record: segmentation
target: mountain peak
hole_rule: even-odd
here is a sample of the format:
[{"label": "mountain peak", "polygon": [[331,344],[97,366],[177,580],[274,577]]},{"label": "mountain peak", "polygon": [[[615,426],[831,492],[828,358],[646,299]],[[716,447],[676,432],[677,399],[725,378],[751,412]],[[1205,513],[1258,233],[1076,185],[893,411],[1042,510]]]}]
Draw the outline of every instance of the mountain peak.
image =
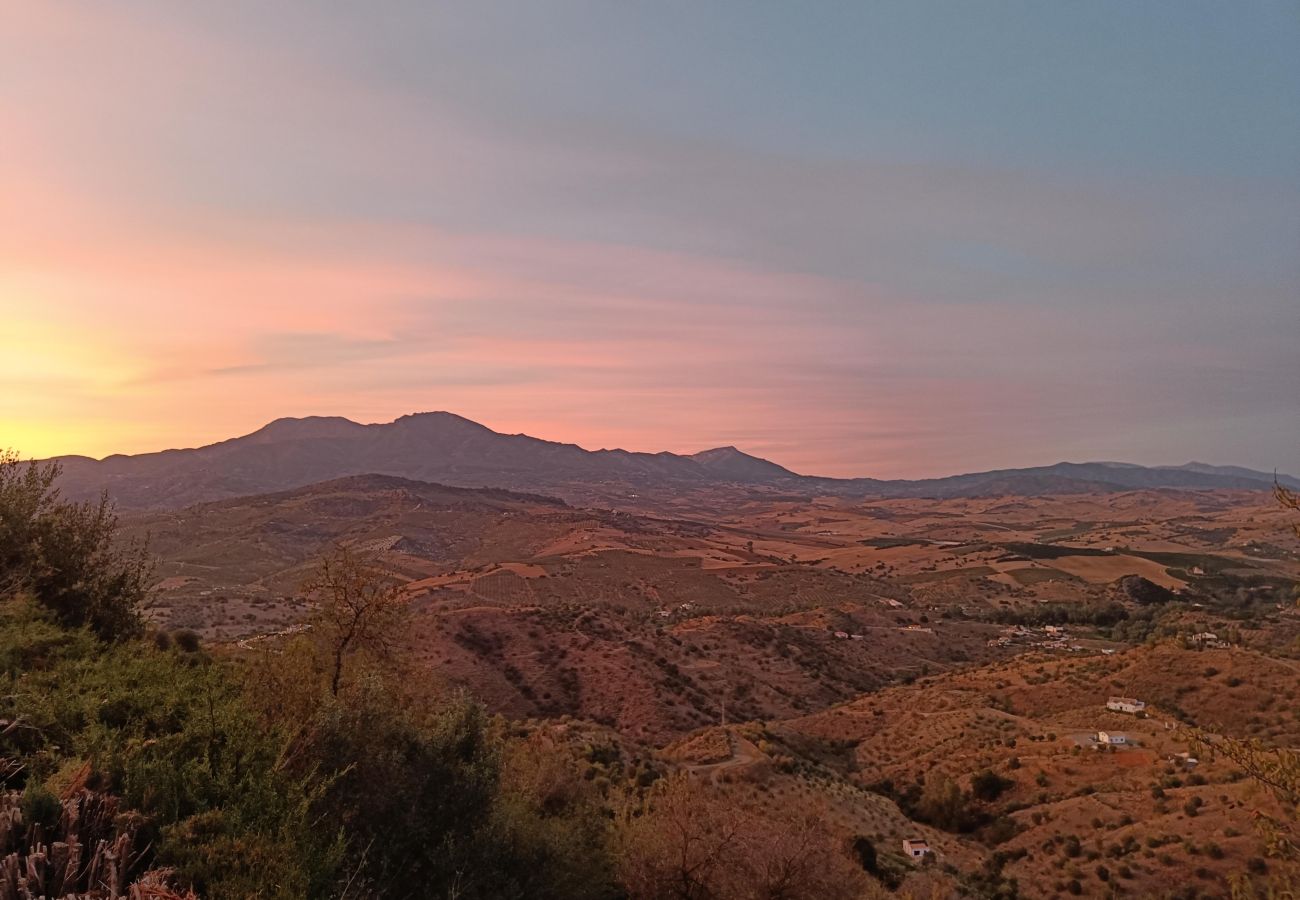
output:
[{"label": "mountain peak", "polygon": [[409,427],[433,427],[469,429],[485,432],[492,431],[488,427],[469,419],[447,411],[429,411],[404,415],[394,420],[391,425]]},{"label": "mountain peak", "polygon": [[309,416],[305,417],[282,417],[276,419],[254,432],[246,436],[243,440],[254,443],[269,442],[284,440],[304,440],[344,436],[364,427],[358,423],[340,416]]},{"label": "mountain peak", "polygon": [[790,477],[797,477],[793,472],[773,462],[745,453],[734,446],[728,445],[707,450],[691,455],[690,458],[714,475],[731,480],[745,482],[763,482]]},{"label": "mountain peak", "polygon": [[757,458],[743,452],[733,445],[727,445],[702,451],[692,455],[692,458],[699,460],[711,458],[736,457]]}]

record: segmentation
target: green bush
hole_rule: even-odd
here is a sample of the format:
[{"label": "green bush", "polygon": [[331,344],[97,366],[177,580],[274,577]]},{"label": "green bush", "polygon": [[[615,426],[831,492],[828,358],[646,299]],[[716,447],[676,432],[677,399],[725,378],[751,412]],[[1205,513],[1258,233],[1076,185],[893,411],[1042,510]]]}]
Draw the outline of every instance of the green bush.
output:
[{"label": "green bush", "polygon": [[72,627],[88,627],[105,640],[117,640],[138,635],[143,628],[139,608],[148,595],[153,570],[145,546],[121,543],[117,534],[117,518],[106,496],[95,503],[75,504],[62,500],[54,484],[60,472],[58,464],[21,463],[13,452],[0,452],[0,596],[25,591],[54,613],[60,623]]},{"label": "green bush", "polygon": [[[231,669],[217,665],[191,665],[143,640],[101,645],[83,630],[59,629],[46,612],[18,600],[0,604],[0,717],[24,723],[0,738],[0,754],[25,763],[26,796],[39,797],[39,780],[70,761],[89,760],[91,785],[116,795],[142,819],[142,830],[160,864],[177,866],[181,878],[209,896],[306,896],[329,878],[331,835],[316,836],[309,814],[310,783],[276,771],[283,740],[277,730],[260,722],[242,702],[241,688]],[[275,871],[285,891],[243,891],[238,885],[254,885],[260,871]],[[219,842],[204,844],[207,831],[190,827],[195,820],[210,821],[215,815],[224,823]]]},{"label": "green bush", "polygon": [[29,782],[21,797],[20,809],[25,826],[38,825],[48,830],[52,830],[58,825],[62,812],[62,806],[58,798],[50,791],[38,783]]},{"label": "green bush", "polygon": [[1016,783],[1011,780],[1000,776],[991,770],[985,769],[972,778],[971,787],[971,792],[974,797],[985,802],[992,802],[999,798],[1004,792]]}]

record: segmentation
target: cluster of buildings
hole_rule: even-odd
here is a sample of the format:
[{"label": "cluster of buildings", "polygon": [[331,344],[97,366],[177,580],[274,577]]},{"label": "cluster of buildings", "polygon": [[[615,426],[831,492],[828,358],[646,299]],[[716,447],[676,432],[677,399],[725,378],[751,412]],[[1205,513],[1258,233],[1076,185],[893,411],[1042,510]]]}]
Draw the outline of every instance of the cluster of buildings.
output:
[{"label": "cluster of buildings", "polygon": [[851,633],[843,631],[835,631],[833,634],[836,639],[849,639],[857,641],[864,640],[865,635],[857,633]]},{"label": "cluster of buildings", "polygon": [[1063,626],[1048,625],[1040,629],[1021,626],[1010,627],[1000,636],[987,641],[988,646],[1005,647],[1018,644],[1054,650],[1067,650],[1077,652],[1084,649],[1080,644],[1070,642],[1067,629]]},{"label": "cluster of buildings", "polygon": [[1216,633],[1206,631],[1199,633],[1193,634],[1190,639],[1193,645],[1200,649],[1225,649],[1230,646],[1229,642],[1220,638]]},{"label": "cluster of buildings", "polygon": [[693,609],[693,604],[685,601],[674,608],[661,608],[656,611],[658,616],[662,618],[668,618],[672,616],[674,612],[688,612]]},{"label": "cluster of buildings", "polygon": [[1140,713],[1145,713],[1146,707],[1145,702],[1136,698],[1112,696],[1106,701],[1106,707],[1108,710],[1136,715]]}]

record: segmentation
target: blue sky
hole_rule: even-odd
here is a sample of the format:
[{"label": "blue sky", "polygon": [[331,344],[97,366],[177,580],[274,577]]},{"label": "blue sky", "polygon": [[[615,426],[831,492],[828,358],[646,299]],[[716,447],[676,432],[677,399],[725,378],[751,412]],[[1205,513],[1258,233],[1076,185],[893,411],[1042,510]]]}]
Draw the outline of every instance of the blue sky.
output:
[{"label": "blue sky", "polygon": [[371,422],[422,409],[448,408],[497,428],[597,446],[685,450],[732,443],[807,472],[907,476],[1102,457],[1152,463],[1197,459],[1300,471],[1300,357],[1300,3],[543,3],[13,4],[0,0],[11,27],[0,40],[0,111],[15,127],[0,183],[15,200],[0,220],[0,301],[16,312],[0,335],[26,388],[0,401],[0,429],[35,453],[139,450],[217,440],[281,415],[336,413]]}]

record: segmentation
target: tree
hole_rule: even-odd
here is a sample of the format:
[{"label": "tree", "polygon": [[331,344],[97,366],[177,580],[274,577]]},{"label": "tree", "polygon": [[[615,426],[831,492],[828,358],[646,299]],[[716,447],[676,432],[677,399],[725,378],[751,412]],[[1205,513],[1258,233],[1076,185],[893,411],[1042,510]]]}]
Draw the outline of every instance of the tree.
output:
[{"label": "tree", "polygon": [[89,627],[102,639],[114,641],[138,635],[143,626],[140,610],[149,596],[153,567],[145,544],[119,540],[118,519],[106,493],[96,503],[71,503],[62,499],[55,485],[62,469],[56,464],[21,463],[13,451],[0,451],[0,596],[26,590],[68,627]]},{"label": "tree", "polygon": [[917,817],[937,827],[952,831],[963,830],[968,824],[969,818],[966,799],[959,787],[948,777],[932,772],[926,779],[923,791],[916,807]]},{"label": "tree", "polygon": [[646,807],[627,810],[619,825],[620,872],[625,890],[632,900],[837,900],[877,896],[878,887],[825,828],[824,817],[813,813],[780,817],[745,805],[723,794],[716,787],[679,775],[659,780],[649,794]]},{"label": "tree", "polygon": [[1000,776],[991,770],[985,769],[972,778],[971,791],[975,798],[988,802],[996,801],[1008,788],[1013,786],[1015,782]]},{"label": "tree", "polygon": [[1265,788],[1278,803],[1280,810],[1276,815],[1257,809],[1255,818],[1265,840],[1268,855],[1280,860],[1294,862],[1300,859],[1300,752],[1291,749],[1267,746],[1255,739],[1239,739],[1215,735],[1199,730],[1193,732],[1191,744],[1193,751],[1204,755],[1224,757],[1234,763],[1251,779]]},{"label": "tree", "polygon": [[851,845],[864,871],[874,875],[879,873],[877,852],[873,843],[869,838],[860,835],[855,837]]},{"label": "tree", "polygon": [[305,587],[307,594],[316,598],[319,606],[313,621],[313,632],[327,650],[331,693],[337,697],[341,687],[345,663],[350,656],[360,652],[385,658],[390,654],[406,614],[406,603],[399,586],[350,547],[340,545],[333,553],[322,560],[316,574]]},{"label": "tree", "polygon": [[[1277,501],[1283,508],[1295,511],[1300,512],[1300,495],[1284,486],[1275,480],[1274,485],[1274,495]],[[1300,523],[1295,523],[1291,526],[1297,536],[1300,536]]]}]

